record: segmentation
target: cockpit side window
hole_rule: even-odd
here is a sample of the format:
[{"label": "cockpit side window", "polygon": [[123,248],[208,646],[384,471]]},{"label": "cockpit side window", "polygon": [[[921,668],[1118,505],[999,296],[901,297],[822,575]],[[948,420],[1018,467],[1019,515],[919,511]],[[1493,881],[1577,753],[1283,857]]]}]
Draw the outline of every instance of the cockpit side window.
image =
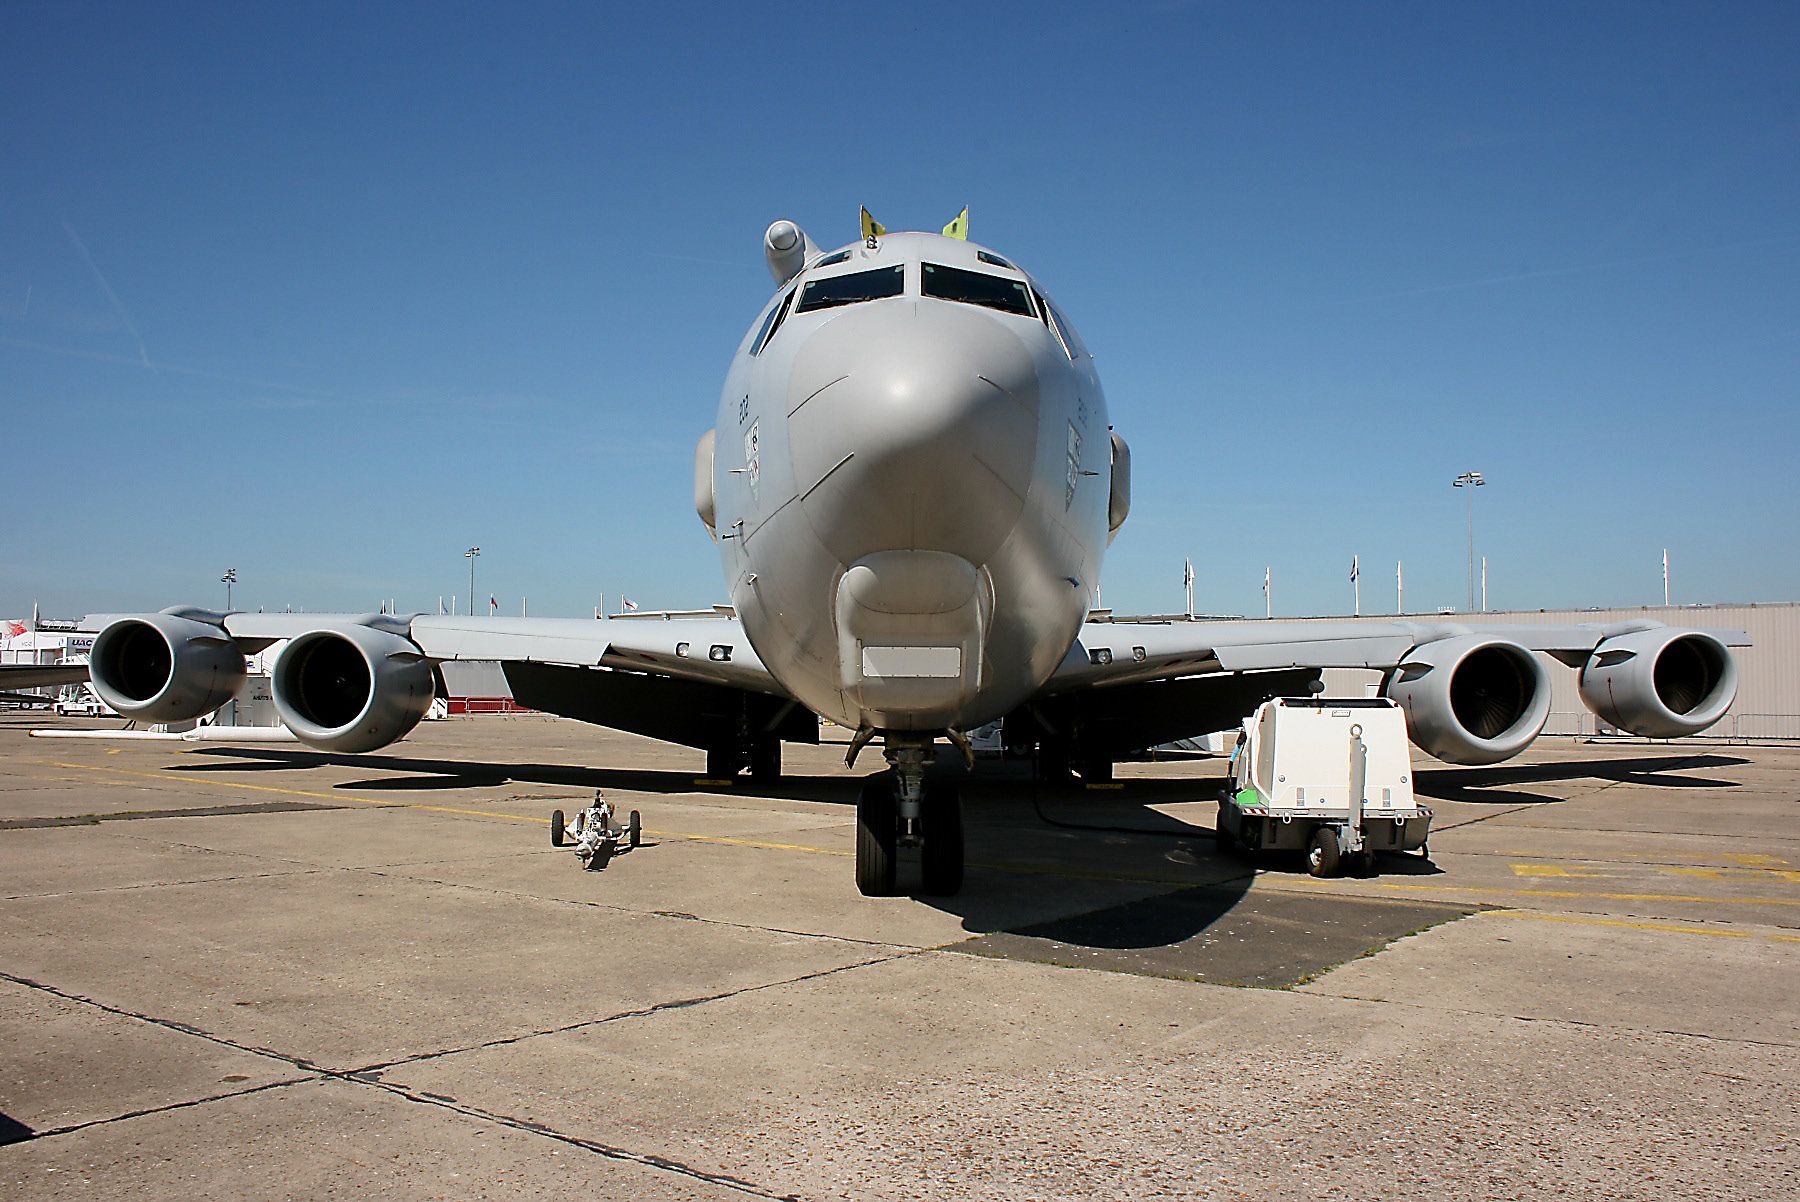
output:
[{"label": "cockpit side window", "polygon": [[1023,281],[938,264],[924,263],[922,267],[922,291],[925,296],[983,306],[1027,317],[1034,317],[1028,287]]},{"label": "cockpit side window", "polygon": [[985,250],[978,250],[976,258],[981,262],[1007,269],[1016,270],[1014,265],[997,255]]},{"label": "cockpit side window", "polygon": [[805,313],[834,307],[897,296],[903,293],[904,265],[811,280],[805,284],[794,312]]},{"label": "cockpit side window", "polygon": [[1061,330],[1059,322],[1053,317],[1048,303],[1041,294],[1033,290],[1032,294],[1037,303],[1040,316],[1044,323],[1051,331],[1059,344],[1071,360],[1076,357],[1070,343]]},{"label": "cockpit side window", "polygon": [[1061,338],[1072,358],[1091,357],[1090,353],[1064,315],[1052,305],[1046,302],[1046,308],[1050,313]]},{"label": "cockpit side window", "polygon": [[844,249],[820,259],[817,263],[812,265],[814,269],[834,265],[848,261],[851,254],[850,249]]},{"label": "cockpit side window", "polygon": [[771,341],[786,312],[792,292],[783,294],[765,318],[751,347],[751,355],[757,355]]}]

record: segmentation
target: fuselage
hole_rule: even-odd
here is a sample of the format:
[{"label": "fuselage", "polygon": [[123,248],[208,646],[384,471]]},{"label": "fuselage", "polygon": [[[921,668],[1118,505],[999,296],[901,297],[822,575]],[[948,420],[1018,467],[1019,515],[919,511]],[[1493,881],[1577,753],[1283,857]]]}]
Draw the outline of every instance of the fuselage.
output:
[{"label": "fuselage", "polygon": [[912,732],[965,728],[1007,713],[1041,686],[1068,651],[1088,610],[1107,540],[1111,442],[1104,397],[1092,361],[1067,321],[1026,273],[976,243],[930,234],[903,232],[818,256],[777,290],[737,350],[723,390],[716,427],[712,490],[726,583],[747,636],[774,678],[808,708],[849,727]]}]

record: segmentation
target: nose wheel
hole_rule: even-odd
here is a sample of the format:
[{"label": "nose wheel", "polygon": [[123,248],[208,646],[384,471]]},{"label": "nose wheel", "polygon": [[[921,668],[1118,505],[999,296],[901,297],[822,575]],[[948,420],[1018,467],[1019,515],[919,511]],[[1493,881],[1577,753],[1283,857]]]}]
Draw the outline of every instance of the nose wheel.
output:
[{"label": "nose wheel", "polygon": [[858,803],[855,875],[859,892],[866,896],[893,896],[896,892],[896,873],[898,838],[898,811],[893,779],[884,772],[864,779]]},{"label": "nose wheel", "polygon": [[947,896],[960,891],[964,873],[964,837],[959,790],[953,782],[924,779],[924,748],[891,743],[885,752],[895,771],[864,778],[858,800],[855,876],[858,889],[864,896],[893,896],[899,893],[899,854],[901,847],[918,848],[920,871],[920,894]]}]

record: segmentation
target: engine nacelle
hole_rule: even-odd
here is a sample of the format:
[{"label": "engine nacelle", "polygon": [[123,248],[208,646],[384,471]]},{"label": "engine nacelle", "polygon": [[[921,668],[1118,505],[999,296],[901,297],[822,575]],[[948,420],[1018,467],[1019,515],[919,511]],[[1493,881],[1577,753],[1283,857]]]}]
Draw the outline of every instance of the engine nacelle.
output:
[{"label": "engine nacelle", "polygon": [[1700,631],[1659,628],[1614,637],[1600,644],[1581,668],[1578,691],[1588,709],[1613,726],[1643,737],[1672,738],[1698,733],[1720,720],[1735,698],[1739,671],[1730,650],[1714,636]]},{"label": "engine nacelle", "polygon": [[166,612],[117,618],[98,633],[92,645],[89,665],[90,681],[101,699],[123,716],[147,722],[162,723],[190,721],[219,708],[237,694],[246,676],[244,654],[221,626]]},{"label": "engine nacelle", "polygon": [[1409,734],[1415,744],[1440,760],[1470,766],[1496,763],[1518,754],[1537,737],[1549,715],[1551,687],[1546,669],[1535,654],[1515,642],[1470,634],[1424,644],[1411,650],[1385,683],[1384,694],[1400,703],[1406,712]]},{"label": "engine nacelle", "polygon": [[1114,431],[1110,433],[1111,455],[1111,474],[1108,513],[1108,543],[1115,537],[1129,514],[1131,502],[1131,453],[1128,445],[1121,435]]},{"label": "engine nacelle", "polygon": [[301,741],[323,750],[346,753],[366,752],[388,745],[410,732],[425,715],[434,696],[433,669],[418,647],[402,636],[360,624],[314,630],[291,640],[275,659],[271,683],[272,699],[284,723]]}]

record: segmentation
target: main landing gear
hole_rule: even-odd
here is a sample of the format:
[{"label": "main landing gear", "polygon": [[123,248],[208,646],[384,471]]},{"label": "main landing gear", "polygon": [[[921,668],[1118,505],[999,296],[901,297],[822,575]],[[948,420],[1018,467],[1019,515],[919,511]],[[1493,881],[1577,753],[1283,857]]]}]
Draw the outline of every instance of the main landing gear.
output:
[{"label": "main landing gear", "polygon": [[947,895],[959,892],[964,874],[964,842],[959,791],[953,782],[926,778],[924,769],[934,741],[930,736],[888,735],[884,755],[893,770],[866,778],[858,801],[855,882],[864,896],[892,896],[897,894],[898,854],[901,847],[918,849],[922,895]]}]

